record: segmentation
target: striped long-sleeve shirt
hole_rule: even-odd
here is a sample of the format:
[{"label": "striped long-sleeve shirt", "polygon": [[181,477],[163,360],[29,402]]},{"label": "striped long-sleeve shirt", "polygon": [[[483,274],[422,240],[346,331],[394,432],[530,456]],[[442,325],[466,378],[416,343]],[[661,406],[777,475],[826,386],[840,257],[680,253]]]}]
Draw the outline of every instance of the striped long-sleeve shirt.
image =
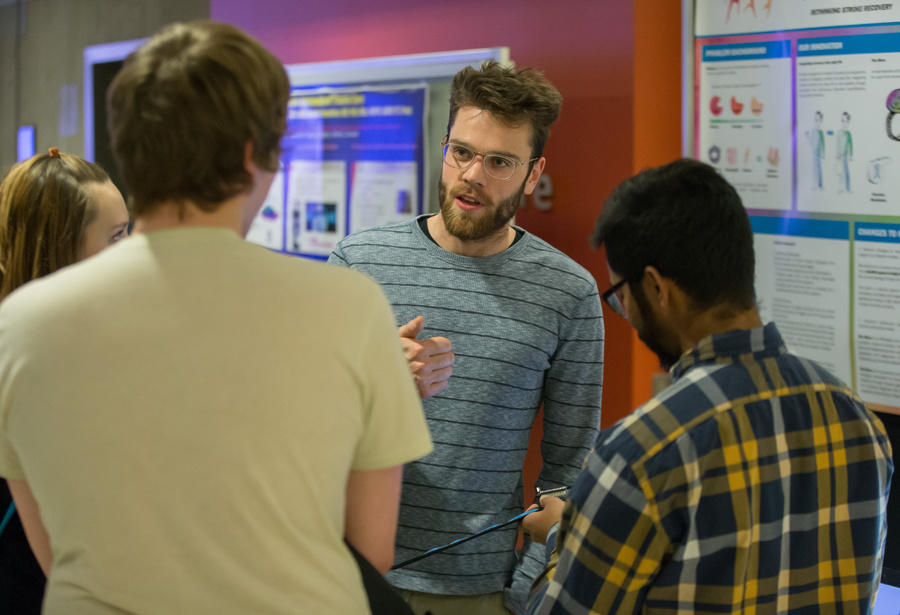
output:
[{"label": "striped long-sleeve shirt", "polygon": [[[409,465],[405,470],[395,558],[401,561],[509,518],[522,510],[523,500],[521,471],[532,425],[540,406],[544,405],[541,486],[570,485],[576,476],[599,431],[603,354],[603,321],[596,283],[586,270],[538,237],[518,229],[520,238],[504,252],[483,258],[464,257],[443,250],[426,235],[418,220],[360,232],[343,239],[328,260],[363,271],[380,284],[393,306],[398,326],[421,314],[426,319],[422,337],[445,336],[451,340],[456,358],[448,388],[423,402],[435,448],[432,454]],[[543,547],[529,544],[519,562],[514,549],[518,529],[513,525],[389,573],[389,582],[404,589],[439,594],[477,594],[501,591],[515,579],[513,590],[507,592],[507,605],[518,611],[523,605],[532,580],[543,568]]]},{"label": "striped long-sleeve shirt", "polygon": [[886,505],[893,466],[890,445],[880,421],[843,383],[816,364],[788,353],[773,323],[761,328],[733,331],[705,338],[672,368],[674,384],[602,434],[573,490],[554,541],[548,540],[550,567],[535,587],[531,613],[563,615],[634,613],[670,614],[721,613],[870,613],[880,574],[886,530]]}]

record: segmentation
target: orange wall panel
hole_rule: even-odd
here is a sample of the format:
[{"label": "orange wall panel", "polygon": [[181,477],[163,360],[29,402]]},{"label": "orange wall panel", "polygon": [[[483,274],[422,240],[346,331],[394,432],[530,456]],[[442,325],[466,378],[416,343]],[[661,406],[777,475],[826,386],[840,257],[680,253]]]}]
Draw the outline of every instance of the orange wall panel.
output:
[{"label": "orange wall panel", "polygon": [[[673,1],[662,2],[658,0],[634,0],[634,75],[633,172],[667,163],[681,156],[682,71],[681,38],[681,3]],[[652,375],[660,371],[657,357],[632,333],[631,393],[633,406],[637,406],[650,398]]]}]

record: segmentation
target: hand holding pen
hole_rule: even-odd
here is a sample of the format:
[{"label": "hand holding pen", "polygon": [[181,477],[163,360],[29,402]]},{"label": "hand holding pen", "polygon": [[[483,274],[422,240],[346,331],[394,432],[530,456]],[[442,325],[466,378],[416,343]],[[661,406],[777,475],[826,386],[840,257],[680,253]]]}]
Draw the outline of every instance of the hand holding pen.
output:
[{"label": "hand holding pen", "polygon": [[535,503],[527,511],[536,510],[522,519],[522,529],[531,536],[532,540],[542,544],[546,543],[547,535],[552,527],[561,520],[565,505],[565,500],[561,499],[568,495],[568,487],[560,487],[560,488],[544,490],[536,489]]},{"label": "hand holding pen", "polygon": [[[411,558],[402,561],[393,565],[391,570],[399,569],[421,560],[437,553],[442,552],[455,546],[514,523],[523,522],[523,527],[530,533],[523,520],[527,518],[544,514],[546,505],[552,507],[546,519],[560,518],[565,504],[563,500],[567,495],[568,487],[562,487],[545,490],[536,487],[535,504],[524,511],[506,521],[486,527],[472,534],[458,538],[449,543],[430,549]],[[549,523],[539,542],[546,542],[546,535],[553,523]]]}]

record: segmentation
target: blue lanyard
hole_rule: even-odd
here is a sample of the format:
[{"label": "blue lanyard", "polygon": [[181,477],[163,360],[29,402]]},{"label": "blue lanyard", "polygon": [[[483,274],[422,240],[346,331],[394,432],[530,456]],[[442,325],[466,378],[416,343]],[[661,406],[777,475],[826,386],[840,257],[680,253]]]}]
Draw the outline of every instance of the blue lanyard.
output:
[{"label": "blue lanyard", "polygon": [[472,539],[488,533],[518,521],[530,514],[544,509],[539,507],[526,510],[519,514],[504,522],[486,527],[473,534],[455,540],[445,545],[430,549],[419,555],[391,566],[391,570],[401,568],[437,553]]},{"label": "blue lanyard", "polygon": [[2,535],[6,527],[14,514],[16,509],[14,500],[13,502],[10,502],[9,506],[3,518],[0,522],[0,535]]}]

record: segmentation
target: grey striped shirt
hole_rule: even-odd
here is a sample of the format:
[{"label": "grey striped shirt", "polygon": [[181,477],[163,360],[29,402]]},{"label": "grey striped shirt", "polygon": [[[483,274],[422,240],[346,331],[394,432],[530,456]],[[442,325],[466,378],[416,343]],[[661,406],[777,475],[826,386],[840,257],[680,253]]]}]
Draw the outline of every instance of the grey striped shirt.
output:
[{"label": "grey striped shirt", "polygon": [[[599,431],[603,362],[603,320],[596,282],[582,266],[527,231],[506,251],[484,258],[463,257],[443,250],[425,234],[416,221],[359,232],[342,240],[328,261],[358,269],[379,283],[393,306],[398,326],[421,314],[426,318],[423,337],[444,336],[451,340],[456,359],[448,388],[423,402],[435,448],[432,454],[406,466],[396,548],[397,562],[508,519],[522,510],[523,499],[521,471],[532,425],[540,407],[544,404],[543,464],[538,484],[546,488],[572,484]],[[436,594],[479,594],[500,591],[514,583],[507,605],[518,610],[524,603],[532,578],[544,569],[541,547],[528,545],[519,559],[514,550],[518,529],[512,525],[388,574],[388,580],[397,587]]]}]

